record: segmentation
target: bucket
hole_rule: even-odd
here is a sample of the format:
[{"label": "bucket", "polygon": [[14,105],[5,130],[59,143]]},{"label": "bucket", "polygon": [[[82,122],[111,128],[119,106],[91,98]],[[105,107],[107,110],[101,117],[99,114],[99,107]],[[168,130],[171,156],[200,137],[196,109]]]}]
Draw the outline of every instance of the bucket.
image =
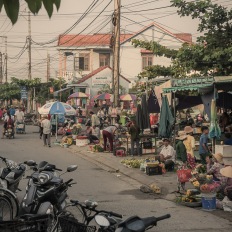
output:
[{"label": "bucket", "polygon": [[202,194],[202,209],[206,211],[211,211],[216,210],[216,194]]}]

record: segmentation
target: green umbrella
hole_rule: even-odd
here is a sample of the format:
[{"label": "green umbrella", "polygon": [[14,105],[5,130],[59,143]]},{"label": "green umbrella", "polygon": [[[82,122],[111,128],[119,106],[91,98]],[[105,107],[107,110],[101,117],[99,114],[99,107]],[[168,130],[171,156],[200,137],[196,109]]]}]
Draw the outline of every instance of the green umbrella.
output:
[{"label": "green umbrella", "polygon": [[162,138],[170,138],[172,133],[172,127],[174,123],[174,118],[171,112],[168,102],[167,96],[164,96],[162,99],[162,103],[160,116],[159,127],[158,136]]},{"label": "green umbrella", "polygon": [[211,103],[211,120],[210,125],[209,138],[214,139],[212,138],[217,138],[218,140],[221,136],[221,131],[220,127],[218,123],[217,117],[216,106],[216,101],[213,99]]}]

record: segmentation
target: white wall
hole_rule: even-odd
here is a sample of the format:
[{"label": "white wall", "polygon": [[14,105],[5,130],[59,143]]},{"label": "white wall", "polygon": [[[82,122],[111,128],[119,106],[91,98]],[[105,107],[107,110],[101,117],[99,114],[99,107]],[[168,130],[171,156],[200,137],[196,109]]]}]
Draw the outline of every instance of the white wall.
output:
[{"label": "white wall", "polygon": [[[99,83],[106,84],[111,84],[112,82],[112,70],[108,68],[105,69],[98,73],[94,76],[90,78],[81,84],[85,83],[88,84],[90,88],[90,92],[91,96],[95,96],[101,90],[102,86],[102,85],[97,86],[96,84],[97,80]],[[126,90],[128,93],[129,87],[129,82],[124,79],[121,76],[120,81],[120,85],[122,85]]]}]

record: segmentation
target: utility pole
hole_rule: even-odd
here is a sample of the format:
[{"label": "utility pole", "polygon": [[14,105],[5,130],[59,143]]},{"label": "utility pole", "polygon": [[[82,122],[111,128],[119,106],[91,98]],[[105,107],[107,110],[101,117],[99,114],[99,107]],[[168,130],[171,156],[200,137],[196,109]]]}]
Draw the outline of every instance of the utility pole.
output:
[{"label": "utility pole", "polygon": [[2,84],[3,80],[3,73],[2,72],[3,70],[2,63],[3,65],[2,60],[2,54],[0,51],[0,84]]},{"label": "utility pole", "polygon": [[28,60],[29,58],[28,67],[28,78],[30,81],[32,77],[31,62],[31,21],[30,12],[28,12]]},{"label": "utility pole", "polygon": [[[31,16],[29,11],[28,13],[28,35],[27,39],[28,45],[28,79],[31,80],[32,78],[31,60]],[[32,104],[32,93],[30,89],[28,89],[28,93],[27,106],[27,112],[29,113],[31,112]]]},{"label": "utility pole", "polygon": [[[3,73],[4,71],[5,82],[7,82],[7,74],[8,76],[7,70],[8,72],[7,68],[8,70],[7,63],[8,59],[7,54],[7,36],[0,36],[0,38],[3,38],[5,42],[5,53],[2,54],[1,52],[1,68],[0,81],[3,82]],[[4,55],[4,62],[5,68],[3,72],[3,60],[2,55]]]},{"label": "utility pole", "polygon": [[50,55],[51,54],[47,53],[47,82],[49,82],[50,76]]},{"label": "utility pole", "polygon": [[119,106],[119,88],[120,70],[120,16],[121,4],[121,0],[115,0],[114,13],[115,20],[114,27],[114,44],[113,53],[114,57],[113,70],[113,77],[114,83],[113,81],[114,89],[114,106],[117,107]]},{"label": "utility pole", "polygon": [[7,36],[5,36],[5,81],[7,84],[8,78],[8,67],[7,60],[8,62],[7,51]]}]

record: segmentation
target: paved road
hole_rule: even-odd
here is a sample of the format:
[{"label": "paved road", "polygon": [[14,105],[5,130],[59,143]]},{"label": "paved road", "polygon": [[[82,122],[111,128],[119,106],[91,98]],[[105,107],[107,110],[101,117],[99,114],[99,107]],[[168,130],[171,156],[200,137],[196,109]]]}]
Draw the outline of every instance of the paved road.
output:
[{"label": "paved road", "polygon": [[[201,210],[197,210],[178,206],[172,202],[160,199],[154,199],[154,197],[146,195],[140,192],[136,183],[126,178],[117,177],[117,174],[107,172],[94,164],[84,160],[76,154],[71,153],[68,149],[64,149],[58,146],[53,145],[51,148],[43,146],[42,142],[39,138],[37,127],[27,127],[27,135],[16,135],[16,138],[10,140],[6,139],[0,140],[0,154],[4,155],[9,158],[19,162],[26,160],[33,159],[37,161],[46,160],[54,164],[58,167],[64,170],[69,164],[78,164],[78,170],[72,173],[64,175],[64,179],[72,178],[77,181],[77,185],[73,186],[69,191],[70,198],[82,201],[89,199],[98,201],[99,208],[113,211],[124,214],[125,218],[132,215],[138,215],[142,217],[154,215],[157,216],[171,212],[172,218],[162,222],[154,229],[149,231],[227,231],[232,228],[232,223],[220,217],[212,214]],[[21,189],[24,189],[26,185],[26,180],[23,180],[20,186]],[[21,191],[19,198],[24,194]]]}]

